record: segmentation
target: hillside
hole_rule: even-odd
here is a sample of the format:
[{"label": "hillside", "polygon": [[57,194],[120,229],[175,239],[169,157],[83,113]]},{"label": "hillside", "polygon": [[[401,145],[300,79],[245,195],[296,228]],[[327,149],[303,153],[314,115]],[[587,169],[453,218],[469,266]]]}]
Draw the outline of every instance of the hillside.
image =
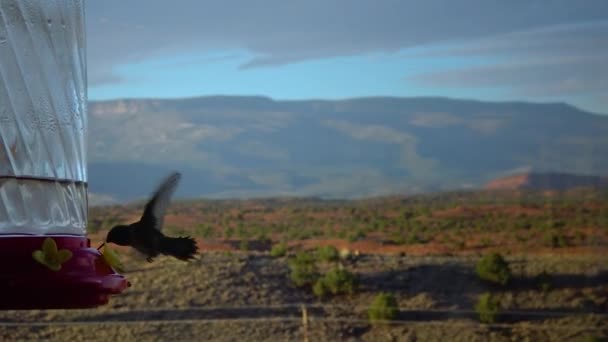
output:
[{"label": "hillside", "polygon": [[408,193],[481,187],[491,180],[520,170],[536,172],[564,172],[586,175],[608,175],[608,116],[595,115],[562,103],[540,104],[516,102],[485,102],[439,98],[363,98],[344,100],[277,101],[261,97],[216,96],[173,100],[139,99],[93,102],[89,105],[89,182],[91,192],[121,200],[127,200],[147,196],[158,180],[171,170],[178,169],[184,173],[183,182],[177,193],[177,197],[225,197],[287,195],[347,198],[398,193]]},{"label": "hillside", "polygon": [[524,173],[506,177],[502,177],[491,181],[486,184],[485,188],[489,190],[521,190],[525,189],[534,190],[567,190],[575,188],[596,188],[608,186],[608,178],[604,177],[594,176],[575,175],[562,173]]}]

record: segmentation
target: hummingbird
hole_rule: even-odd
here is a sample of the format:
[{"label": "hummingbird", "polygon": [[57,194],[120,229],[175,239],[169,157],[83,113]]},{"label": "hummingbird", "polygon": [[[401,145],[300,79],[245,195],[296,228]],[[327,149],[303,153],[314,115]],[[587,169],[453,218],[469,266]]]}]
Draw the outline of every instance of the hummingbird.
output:
[{"label": "hummingbird", "polygon": [[171,237],[165,236],[162,232],[165,212],[170,202],[171,197],[176,189],[181,176],[180,172],[173,172],[164,179],[145,206],[143,214],[139,221],[126,225],[118,225],[113,227],[108,233],[105,241],[99,248],[103,247],[107,243],[113,243],[122,246],[129,246],[146,256],[148,262],[152,262],[154,258],[160,254],[169,255],[181,260],[187,261],[193,258],[198,249],[196,242],[192,237]]}]

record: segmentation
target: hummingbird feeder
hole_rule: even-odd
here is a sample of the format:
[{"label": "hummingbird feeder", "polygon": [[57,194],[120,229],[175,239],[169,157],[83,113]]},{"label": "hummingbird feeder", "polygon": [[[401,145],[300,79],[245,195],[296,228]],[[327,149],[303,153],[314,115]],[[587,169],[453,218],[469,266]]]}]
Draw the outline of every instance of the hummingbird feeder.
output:
[{"label": "hummingbird feeder", "polygon": [[106,304],[110,295],[122,292],[128,285],[128,281],[108,264],[97,249],[92,248],[86,234],[88,204],[87,199],[87,106],[84,7],[83,0],[1,0],[0,5],[0,277],[0,309],[88,308]]}]

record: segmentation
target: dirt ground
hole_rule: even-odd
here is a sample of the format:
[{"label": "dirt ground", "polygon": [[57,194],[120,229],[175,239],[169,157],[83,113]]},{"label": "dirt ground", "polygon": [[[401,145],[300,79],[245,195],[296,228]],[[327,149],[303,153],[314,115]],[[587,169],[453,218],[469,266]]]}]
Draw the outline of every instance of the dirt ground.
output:
[{"label": "dirt ground", "polygon": [[[555,196],[521,193],[458,193],[411,197],[382,198],[356,201],[322,201],[311,199],[197,200],[174,203],[168,211],[163,232],[170,236],[189,235],[196,238],[202,254],[198,259],[187,263],[161,256],[151,264],[132,256],[128,248],[114,247],[125,260],[127,277],[132,286],[102,307],[86,310],[0,311],[0,340],[101,341],[306,341],[599,341],[608,339],[608,199],[603,193],[588,192]],[[317,299],[309,288],[298,288],[292,283],[287,257],[271,258],[269,250],[281,241],[286,242],[290,254],[330,244],[350,256],[339,261],[339,265],[357,276],[360,286],[353,294]],[[96,248],[113,225],[133,222],[141,216],[142,204],[134,205],[91,208],[87,234]],[[495,251],[505,255],[514,278],[506,287],[491,286],[479,280],[474,267],[481,256]],[[369,323],[367,312],[375,296],[382,292],[393,294],[398,301],[399,313],[394,321],[380,325]],[[475,309],[480,295],[489,292],[499,302],[500,312],[494,324],[481,324]],[[339,266],[325,263],[318,265],[321,271]]]},{"label": "dirt ground", "polygon": [[[341,262],[343,266],[357,275],[360,281],[359,290],[354,294],[319,300],[307,289],[295,288],[289,278],[287,257],[273,258],[266,253],[205,252],[198,260],[188,263],[161,257],[151,264],[132,259],[125,260],[127,269],[126,276],[133,285],[122,294],[113,297],[108,305],[88,310],[0,311],[0,340],[103,341],[209,340],[220,341],[302,341],[307,337],[310,341],[582,341],[608,337],[608,263],[605,255],[585,256],[576,255],[552,256],[533,255],[508,258],[515,280],[506,288],[495,288],[481,282],[474,273],[475,256],[446,257],[402,255],[360,255]],[[367,318],[367,310],[375,295],[381,292],[389,292],[396,296],[401,311],[395,322],[383,325],[371,325]],[[480,324],[473,309],[478,296],[489,290],[499,299],[502,313],[497,324]],[[541,271],[550,274],[550,287],[541,290],[536,280]],[[307,311],[307,325],[303,324],[303,310]]]}]

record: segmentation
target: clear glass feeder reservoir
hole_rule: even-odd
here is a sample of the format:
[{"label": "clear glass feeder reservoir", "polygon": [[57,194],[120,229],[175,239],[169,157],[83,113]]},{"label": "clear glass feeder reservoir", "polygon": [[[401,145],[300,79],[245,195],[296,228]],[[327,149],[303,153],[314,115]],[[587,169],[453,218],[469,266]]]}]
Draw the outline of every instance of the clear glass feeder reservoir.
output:
[{"label": "clear glass feeder reservoir", "polygon": [[[85,37],[83,0],[0,0],[0,268],[0,308],[92,307],[107,302],[109,294],[121,292],[127,286],[127,281],[104,263],[99,252],[90,247],[90,242],[86,237],[87,211],[87,166],[86,162],[87,110]],[[72,257],[63,261],[59,270],[54,270],[32,257],[36,250],[41,250],[46,238],[51,238],[59,250],[68,249]]]}]

